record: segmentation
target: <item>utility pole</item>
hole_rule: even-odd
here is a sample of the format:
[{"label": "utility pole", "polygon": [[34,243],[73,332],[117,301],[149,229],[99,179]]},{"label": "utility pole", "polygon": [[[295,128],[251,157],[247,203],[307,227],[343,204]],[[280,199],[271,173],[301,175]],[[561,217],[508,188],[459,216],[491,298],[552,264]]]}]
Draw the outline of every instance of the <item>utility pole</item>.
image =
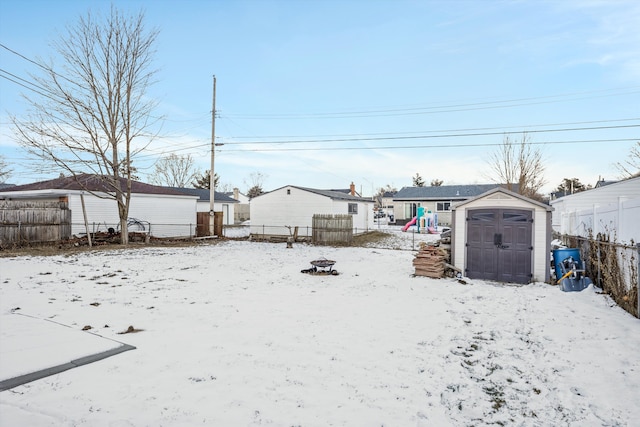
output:
[{"label": "utility pole", "polygon": [[215,194],[215,174],[214,170],[215,150],[215,136],[216,96],[216,78],[214,74],[213,79],[213,90],[212,113],[211,143],[211,154],[210,177],[210,209],[209,236],[215,236],[215,226],[214,228],[215,220],[214,208]]}]

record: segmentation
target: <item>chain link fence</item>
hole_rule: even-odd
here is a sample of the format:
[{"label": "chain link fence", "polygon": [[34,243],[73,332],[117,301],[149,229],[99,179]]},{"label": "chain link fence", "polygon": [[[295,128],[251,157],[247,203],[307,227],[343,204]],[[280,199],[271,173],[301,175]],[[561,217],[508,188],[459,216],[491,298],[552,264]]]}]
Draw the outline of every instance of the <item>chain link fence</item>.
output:
[{"label": "chain link fence", "polygon": [[564,235],[557,235],[556,238],[563,242],[567,247],[580,249],[585,266],[586,274],[593,282],[595,286],[601,288],[604,293],[608,295],[622,308],[636,317],[640,317],[640,295],[638,287],[640,280],[640,244],[622,244],[611,240],[607,234],[599,234],[594,237],[588,237]]}]

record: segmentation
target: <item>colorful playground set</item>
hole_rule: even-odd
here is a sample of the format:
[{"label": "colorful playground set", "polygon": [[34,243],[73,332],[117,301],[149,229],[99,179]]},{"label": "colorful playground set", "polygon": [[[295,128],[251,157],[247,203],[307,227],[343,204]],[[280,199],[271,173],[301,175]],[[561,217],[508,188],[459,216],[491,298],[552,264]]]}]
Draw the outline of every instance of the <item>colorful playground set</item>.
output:
[{"label": "colorful playground set", "polygon": [[433,212],[429,210],[425,212],[425,207],[417,207],[417,215],[410,221],[402,227],[402,231],[405,232],[412,226],[416,224],[418,233],[424,233],[435,234],[439,233],[438,228],[438,214]]}]

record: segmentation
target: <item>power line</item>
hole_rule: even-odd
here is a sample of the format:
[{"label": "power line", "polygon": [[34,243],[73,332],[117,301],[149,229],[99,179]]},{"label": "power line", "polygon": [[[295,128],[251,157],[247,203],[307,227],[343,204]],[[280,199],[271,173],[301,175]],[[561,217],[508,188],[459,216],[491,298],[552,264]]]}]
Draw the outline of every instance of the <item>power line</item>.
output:
[{"label": "power line", "polygon": [[311,143],[342,142],[370,141],[393,140],[426,139],[438,138],[469,137],[505,135],[509,135],[525,133],[542,133],[557,132],[580,131],[614,129],[633,128],[640,127],[640,124],[634,125],[603,126],[574,128],[565,128],[555,129],[518,131],[496,132],[461,133],[434,135],[391,136],[387,137],[357,138],[321,139],[298,140],[278,141],[263,141],[241,142],[225,142],[225,145],[247,145],[270,144],[288,144]]},{"label": "power line", "polygon": [[[636,118],[630,118],[602,120],[586,121],[545,124],[521,125],[500,126],[494,127],[470,128],[452,129],[397,132],[358,133],[354,134],[329,134],[307,135],[282,135],[260,136],[234,136],[233,139],[270,139],[277,138],[281,139],[288,138],[312,138],[335,137],[367,136],[388,135],[401,135],[423,133],[457,132],[480,131],[484,131],[502,129],[510,129],[517,128],[522,129],[542,127],[578,125],[586,124],[609,123],[631,121],[635,121],[640,120],[640,117]],[[527,132],[523,130],[522,132]]]},{"label": "power line", "polygon": [[[478,144],[453,144],[431,145],[395,146],[358,147],[327,147],[305,148],[275,148],[253,149],[238,149],[224,150],[224,152],[232,152],[236,151],[245,152],[269,152],[292,151],[336,151],[359,150],[384,150],[407,149],[436,148],[475,148],[484,147],[501,146],[503,143],[482,143]],[[527,145],[542,145],[565,144],[590,143],[613,142],[622,142],[637,141],[639,138],[628,138],[624,139],[609,139],[587,140],[560,141],[540,142],[528,142]]]},{"label": "power line", "polygon": [[[27,85],[20,82],[4,75],[0,74],[0,77],[5,79],[25,88],[34,92],[46,98],[53,99],[51,96],[44,93],[39,90],[45,91],[47,90],[40,87],[31,82],[29,82],[4,70],[0,69],[0,72],[7,74],[28,84],[34,86],[34,87],[27,86]],[[41,90],[34,89],[36,87]]]},{"label": "power line", "polygon": [[[538,97],[530,97],[482,102],[466,102],[427,107],[426,106],[402,108],[384,107],[377,109],[336,112],[304,113],[229,114],[222,115],[219,117],[254,119],[333,118],[349,118],[427,114],[475,110],[482,109],[507,108],[516,106],[531,105],[571,101],[593,98],[626,95],[640,93],[640,87],[636,86],[590,91],[576,92]],[[75,82],[34,60],[0,43],[0,47],[41,68],[48,72],[65,79],[75,84]],[[584,96],[591,94],[602,94],[595,96]],[[536,101],[540,101],[528,103],[524,101]]]},{"label": "power line", "polygon": [[[528,105],[535,105],[614,96],[626,95],[640,93],[637,86],[635,87],[563,94],[540,97],[520,98],[487,102],[455,104],[429,107],[419,107],[399,109],[393,108],[387,109],[346,112],[311,113],[276,113],[254,114],[225,114],[225,116],[241,119],[299,119],[354,118],[430,114],[503,108]],[[605,94],[594,96],[585,96],[583,95],[603,93]],[[622,90],[626,91],[622,93],[614,93]],[[524,102],[538,100],[538,102]],[[566,97],[568,99],[555,99]]]},{"label": "power line", "polygon": [[0,42],[0,47],[1,47],[10,52],[16,55],[29,62],[30,62],[47,71],[52,71],[41,64],[29,58],[10,48],[1,43]]}]

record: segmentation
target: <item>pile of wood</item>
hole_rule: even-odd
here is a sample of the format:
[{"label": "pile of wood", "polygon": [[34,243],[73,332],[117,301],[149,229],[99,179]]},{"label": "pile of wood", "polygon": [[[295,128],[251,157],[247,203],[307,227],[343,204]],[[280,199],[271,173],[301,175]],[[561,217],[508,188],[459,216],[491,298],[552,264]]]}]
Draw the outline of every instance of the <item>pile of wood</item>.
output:
[{"label": "pile of wood", "polygon": [[445,271],[445,266],[448,255],[447,251],[445,249],[438,246],[426,245],[422,245],[419,251],[416,255],[413,261],[413,265],[415,268],[415,276],[424,276],[432,278],[443,278]]}]

